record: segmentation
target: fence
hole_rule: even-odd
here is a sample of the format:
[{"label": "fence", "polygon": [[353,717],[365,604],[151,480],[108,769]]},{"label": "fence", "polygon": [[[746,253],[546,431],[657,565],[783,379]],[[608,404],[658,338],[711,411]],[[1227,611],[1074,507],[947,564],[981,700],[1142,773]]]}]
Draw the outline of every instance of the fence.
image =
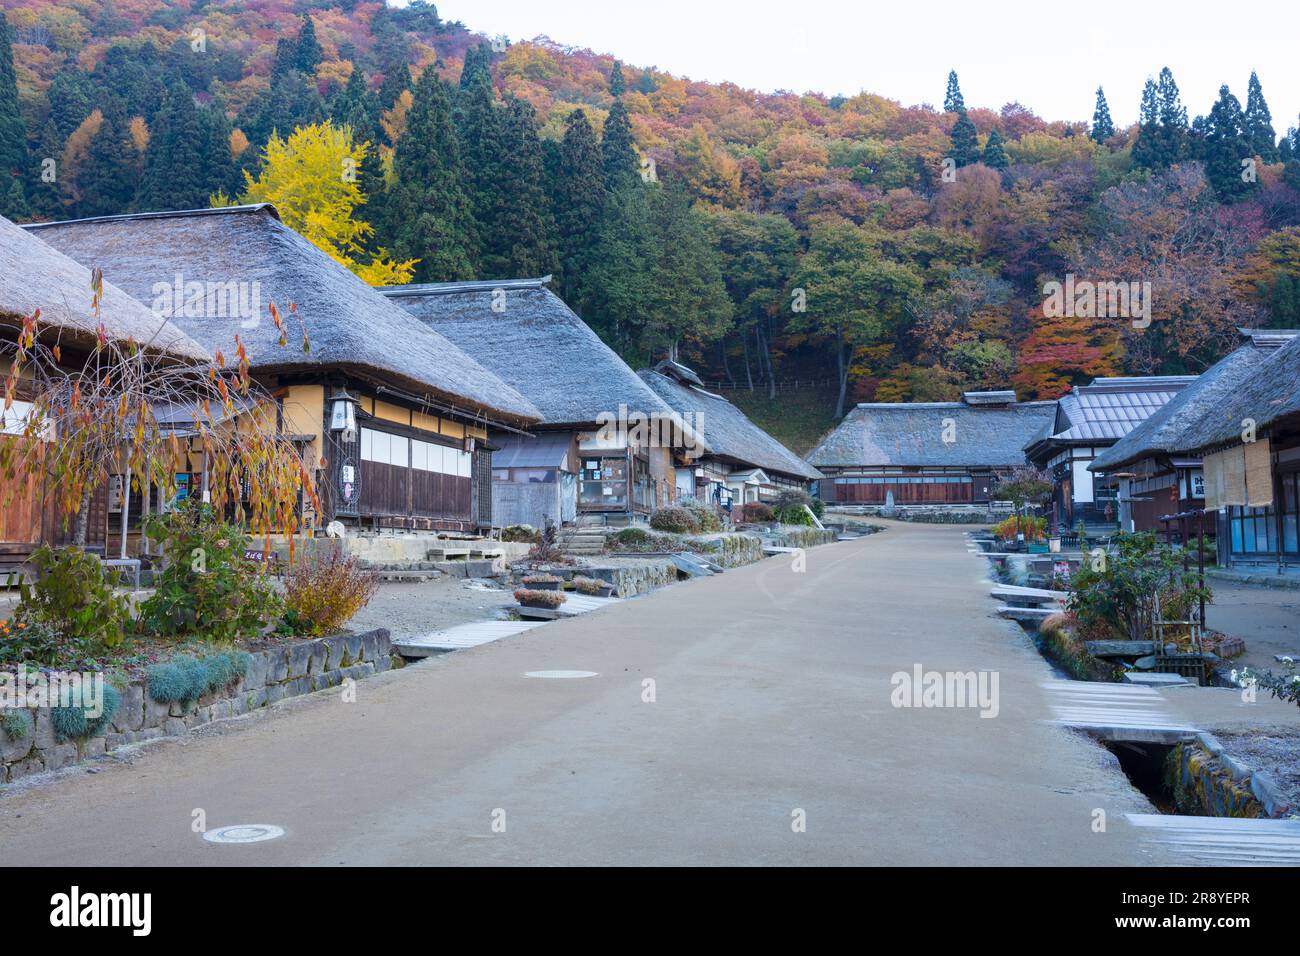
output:
[{"label": "fence", "polygon": [[[779,381],[775,383],[775,391],[789,391],[823,389],[838,386],[838,381],[835,377],[824,379],[797,379],[785,381]],[[711,391],[744,390],[750,390],[750,385],[748,381],[733,382],[723,382],[704,382],[705,388]],[[756,392],[771,391],[772,385],[765,381],[754,380],[752,390]]]}]

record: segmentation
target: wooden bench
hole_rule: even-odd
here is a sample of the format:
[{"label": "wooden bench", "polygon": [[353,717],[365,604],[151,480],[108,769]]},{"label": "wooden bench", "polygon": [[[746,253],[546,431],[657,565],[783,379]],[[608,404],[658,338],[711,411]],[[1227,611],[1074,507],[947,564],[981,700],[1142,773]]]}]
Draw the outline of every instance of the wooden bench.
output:
[{"label": "wooden bench", "polygon": [[19,581],[31,577],[31,569],[28,563],[32,553],[38,545],[31,543],[0,543],[0,581],[7,587],[16,586]]}]

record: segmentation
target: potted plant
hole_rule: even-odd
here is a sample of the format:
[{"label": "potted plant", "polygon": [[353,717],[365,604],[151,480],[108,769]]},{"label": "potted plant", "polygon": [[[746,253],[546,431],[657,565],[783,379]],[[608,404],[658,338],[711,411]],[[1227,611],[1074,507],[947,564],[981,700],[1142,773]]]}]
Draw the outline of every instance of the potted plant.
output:
[{"label": "potted plant", "polygon": [[522,577],[521,581],[526,588],[536,590],[559,591],[564,580],[558,576],[546,573],[531,573]]},{"label": "potted plant", "polygon": [[575,590],[587,595],[607,598],[613,596],[614,586],[608,582],[579,575],[574,577],[572,583]]},{"label": "potted plant", "polygon": [[532,590],[524,588],[514,590],[513,595],[520,605],[531,608],[556,609],[566,601],[566,596],[559,590]]}]

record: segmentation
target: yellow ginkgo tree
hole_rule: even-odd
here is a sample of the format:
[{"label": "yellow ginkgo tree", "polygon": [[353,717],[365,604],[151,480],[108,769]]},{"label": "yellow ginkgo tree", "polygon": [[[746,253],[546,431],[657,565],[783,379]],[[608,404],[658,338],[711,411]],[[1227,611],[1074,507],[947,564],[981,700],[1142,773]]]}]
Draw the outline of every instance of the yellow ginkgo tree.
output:
[{"label": "yellow ginkgo tree", "polygon": [[[354,143],[352,128],[325,122],[296,128],[285,140],[274,133],[265,147],[263,167],[256,179],[245,171],[246,187],[237,200],[242,203],[272,202],[283,222],[368,283],[375,286],[409,283],[417,260],[392,261],[381,247],[370,254],[365,245],[374,231],[370,224],[354,216],[354,211],[367,200],[357,177],[370,142]],[[228,198],[220,194],[213,199],[214,206],[229,205]]]}]

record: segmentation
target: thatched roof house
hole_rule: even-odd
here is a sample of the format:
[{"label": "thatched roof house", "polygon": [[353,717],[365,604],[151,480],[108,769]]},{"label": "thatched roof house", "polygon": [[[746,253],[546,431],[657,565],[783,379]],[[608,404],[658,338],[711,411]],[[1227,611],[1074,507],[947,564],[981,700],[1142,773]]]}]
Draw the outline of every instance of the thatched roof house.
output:
[{"label": "thatched roof house", "polygon": [[97,337],[97,326],[102,323],[108,336],[122,340],[133,339],[142,346],[184,358],[198,360],[211,359],[209,351],[169,321],[157,316],[105,276],[98,318],[92,311],[92,270],[0,216],[0,321],[14,329],[21,328],[22,321],[40,309],[38,328],[57,329],[62,342],[93,346]]},{"label": "thatched roof house", "polygon": [[866,403],[857,405],[832,432],[806,458],[831,480],[820,485],[822,497],[830,501],[872,504],[883,503],[891,494],[896,504],[954,504],[989,501],[995,476],[1025,464],[1024,446],[1053,423],[1057,404],[1051,401],[1018,402],[1014,392],[966,392],[960,402],[920,403]]},{"label": "thatched roof house", "polygon": [[[417,319],[456,344],[485,367],[509,379],[540,412],[542,421],[531,429],[537,438],[496,435],[494,501],[503,524],[511,514],[514,522],[539,525],[544,518],[571,522],[582,512],[604,515],[645,513],[672,501],[676,467],[688,451],[699,449],[700,439],[692,430],[657,429],[648,444],[632,434],[610,435],[605,423],[627,421],[637,416],[667,424],[675,414],[547,285],[547,278],[395,286],[379,290]],[[566,439],[544,438],[547,432],[564,432]]]},{"label": "thatched roof house", "polygon": [[1196,380],[1196,376],[1150,376],[1146,377],[1104,377],[1079,386],[1057,400],[1055,419],[1025,447],[1029,462],[1052,473],[1054,488],[1052,505],[1058,525],[1073,526],[1079,521],[1107,522],[1115,516],[1117,487],[1111,482],[1097,482],[1087,467],[1095,457],[1129,433]]},{"label": "thatched roof house", "polygon": [[[103,280],[98,315],[93,309],[92,270],[48,245],[6,219],[0,217],[0,337],[6,344],[0,351],[0,375],[9,373],[12,351],[25,321],[39,311],[37,338],[44,346],[58,346],[61,366],[73,371],[80,369],[87,353],[96,346],[100,325],[111,340],[133,341],[163,360],[178,363],[211,361],[209,352],[172,323],[157,316],[110,281]],[[64,544],[72,539],[71,528],[48,492],[48,478],[23,474],[2,490],[6,505],[0,511],[0,574],[18,569],[39,543]],[[0,441],[11,441],[3,434],[16,434],[25,427],[35,399],[28,377],[20,374],[15,401],[3,414]],[[106,483],[91,496],[86,541],[92,548],[105,546],[109,502]]]},{"label": "thatched roof house", "polygon": [[[400,388],[474,418],[522,424],[537,420],[538,411],[512,388],[439,335],[418,324],[363,281],[283,223],[271,204],[116,216],[27,226],[36,236],[82,262],[99,267],[121,287],[164,314],[207,347],[233,357],[235,335],[245,343],[255,372],[281,373],[344,366],[375,382]],[[289,345],[279,346],[280,333],[268,314],[273,302],[286,321]],[[309,353],[300,348],[300,320],[310,341]],[[291,304],[297,307],[297,319],[290,314]]]},{"label": "thatched roof house", "polygon": [[481,365],[507,379],[540,411],[540,429],[591,426],[604,414],[617,413],[620,406],[647,414],[667,414],[671,411],[635,374],[547,285],[549,277],[503,281],[457,282],[384,287],[378,290],[411,315],[464,350]]},{"label": "thatched roof house", "polygon": [[[490,454],[487,427],[519,431],[541,416],[528,399],[439,334],[415,319],[280,221],[272,205],[116,216],[27,227],[34,235],[89,265],[99,266],[126,290],[146,302],[204,345],[235,362],[236,335],[247,349],[253,374],[277,399],[280,426],[300,440],[306,457],[319,463],[318,486],[324,490],[323,513],[304,515],[308,523],[323,524],[337,517],[370,526],[468,531],[490,524]],[[284,320],[283,334],[271,317],[273,304]]]},{"label": "thatched roof house", "polygon": [[[1279,412],[1287,406],[1285,395],[1296,388],[1294,376],[1288,384],[1283,363],[1271,364],[1295,332],[1242,329],[1243,344],[1203,374],[1114,445],[1098,456],[1089,470],[1116,477],[1119,487],[1119,517],[1124,530],[1149,530],[1159,526],[1159,517],[1205,507],[1204,478],[1200,452],[1240,436],[1248,409],[1267,413],[1275,403]],[[1264,374],[1265,365],[1274,370]]]},{"label": "thatched roof house", "polygon": [[760,498],[765,487],[769,495],[783,488],[801,488],[822,477],[820,473],[755,424],[734,405],[721,396],[707,391],[693,371],[675,362],[663,361],[653,369],[641,370],[637,373],[646,384],[676,412],[696,422],[710,451],[699,464],[706,474],[697,474],[696,478],[709,478],[707,467],[714,462],[722,466],[715,478],[724,484],[744,483],[751,479],[759,486]]}]

